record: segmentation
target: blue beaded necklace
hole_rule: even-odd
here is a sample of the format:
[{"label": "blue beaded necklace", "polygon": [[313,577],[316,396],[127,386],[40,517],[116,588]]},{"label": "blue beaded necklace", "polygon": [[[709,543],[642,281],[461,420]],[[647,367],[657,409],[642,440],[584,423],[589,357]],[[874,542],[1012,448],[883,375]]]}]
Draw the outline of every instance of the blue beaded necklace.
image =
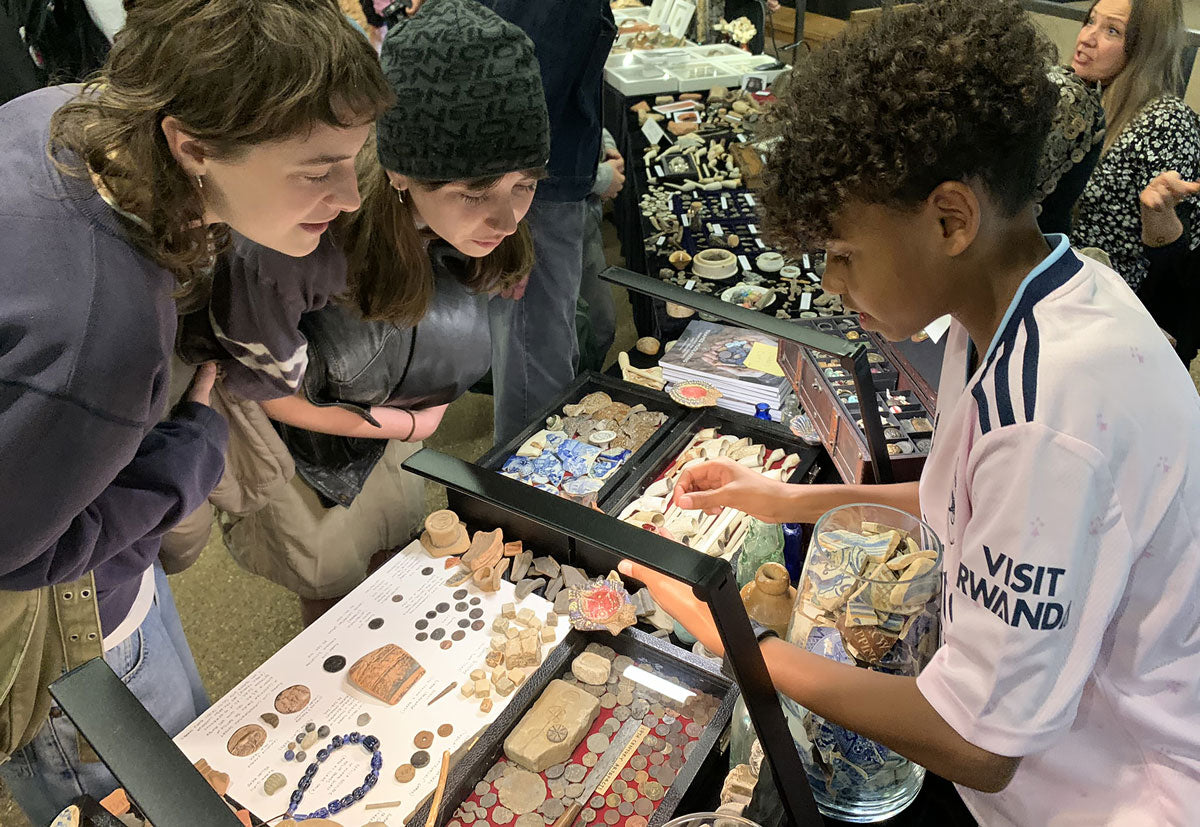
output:
[{"label": "blue beaded necklace", "polygon": [[[317,818],[326,818],[343,810],[360,800],[374,787],[378,780],[383,761],[378,738],[372,735],[363,735],[358,732],[352,732],[344,736],[333,736],[328,747],[320,749],[316,754],[317,760],[309,764],[291,796],[286,817],[295,821]],[[344,797],[332,800],[325,806],[309,814],[301,814],[296,811],[320,766],[331,754],[346,744],[360,743],[363,748],[372,754],[371,761],[371,771],[364,779],[363,784]]]}]

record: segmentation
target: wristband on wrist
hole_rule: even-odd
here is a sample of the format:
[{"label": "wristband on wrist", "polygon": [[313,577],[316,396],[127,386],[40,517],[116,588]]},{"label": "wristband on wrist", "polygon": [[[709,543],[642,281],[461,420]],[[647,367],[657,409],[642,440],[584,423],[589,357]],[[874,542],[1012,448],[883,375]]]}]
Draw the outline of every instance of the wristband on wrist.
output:
[{"label": "wristband on wrist", "polygon": [[415,416],[410,410],[404,410],[410,417],[411,426],[409,432],[406,437],[404,437],[402,441],[410,441],[415,432],[416,425]]}]

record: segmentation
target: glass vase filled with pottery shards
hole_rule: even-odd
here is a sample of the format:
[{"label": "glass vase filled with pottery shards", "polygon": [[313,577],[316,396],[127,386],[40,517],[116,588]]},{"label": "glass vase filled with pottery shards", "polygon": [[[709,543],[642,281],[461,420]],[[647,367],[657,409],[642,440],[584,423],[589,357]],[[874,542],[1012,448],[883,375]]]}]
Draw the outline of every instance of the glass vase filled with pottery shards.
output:
[{"label": "glass vase filled with pottery shards", "polygon": [[[929,661],[938,647],[942,544],[927,524],[903,511],[879,505],[854,504],[827,512],[815,526],[786,637],[792,644],[839,662],[885,673],[915,677]],[[784,706],[820,810],[826,816],[859,823],[884,820],[903,810],[918,795],[926,770],[884,746],[824,719],[784,696]]]}]

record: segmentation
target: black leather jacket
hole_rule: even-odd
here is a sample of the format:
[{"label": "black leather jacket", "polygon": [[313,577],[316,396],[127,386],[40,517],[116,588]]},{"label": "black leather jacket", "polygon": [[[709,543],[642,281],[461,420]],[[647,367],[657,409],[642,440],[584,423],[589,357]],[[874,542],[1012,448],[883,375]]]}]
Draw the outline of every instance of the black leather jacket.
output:
[{"label": "black leather jacket", "polygon": [[[369,419],[366,408],[377,405],[419,410],[449,403],[463,394],[489,370],[491,353],[486,296],[469,292],[458,279],[469,261],[446,243],[434,243],[429,250],[436,282],[436,294],[426,314],[415,327],[401,327],[391,323],[363,321],[354,308],[337,302],[302,317],[300,328],[308,340],[309,364],[302,384],[307,398],[316,405],[335,405],[355,410]],[[294,457],[297,472],[321,497],[326,506],[351,505],[386,448],[386,440],[322,434],[276,423],[277,429]]]}]

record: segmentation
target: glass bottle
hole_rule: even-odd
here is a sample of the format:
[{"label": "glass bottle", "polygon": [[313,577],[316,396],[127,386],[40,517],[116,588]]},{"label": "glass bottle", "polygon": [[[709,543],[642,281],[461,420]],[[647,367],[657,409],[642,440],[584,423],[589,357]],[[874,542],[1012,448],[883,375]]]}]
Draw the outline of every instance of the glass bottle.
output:
[{"label": "glass bottle", "polygon": [[739,589],[752,582],[758,569],[765,563],[770,562],[784,563],[784,537],[782,527],[777,524],[765,523],[752,517],[746,517],[751,521],[738,558],[736,578]]}]

